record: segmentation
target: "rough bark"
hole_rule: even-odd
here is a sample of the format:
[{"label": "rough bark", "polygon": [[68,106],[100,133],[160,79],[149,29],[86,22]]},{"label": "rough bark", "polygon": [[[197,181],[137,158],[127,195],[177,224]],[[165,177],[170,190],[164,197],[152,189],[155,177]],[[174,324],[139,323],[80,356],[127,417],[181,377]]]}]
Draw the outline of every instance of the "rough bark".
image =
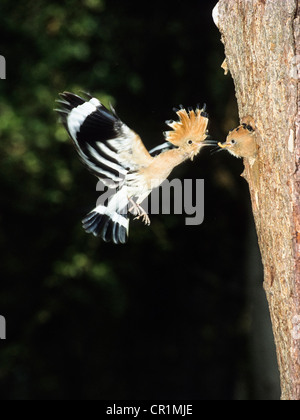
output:
[{"label": "rough bark", "polygon": [[221,33],[225,49],[227,65],[235,84],[240,120],[248,119],[256,126],[258,149],[258,155],[254,164],[244,158],[245,170],[244,175],[249,184],[253,211],[264,268],[264,284],[270,311],[281,379],[282,399],[289,400],[300,400],[300,226],[300,119],[299,96],[300,47],[299,12],[300,0],[220,0],[214,14],[215,21]]}]

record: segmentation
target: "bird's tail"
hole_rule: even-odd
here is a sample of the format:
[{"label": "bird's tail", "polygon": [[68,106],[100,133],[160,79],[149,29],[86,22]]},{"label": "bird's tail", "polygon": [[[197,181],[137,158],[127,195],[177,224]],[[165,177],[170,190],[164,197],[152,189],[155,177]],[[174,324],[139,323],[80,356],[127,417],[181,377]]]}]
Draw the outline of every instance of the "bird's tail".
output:
[{"label": "bird's tail", "polygon": [[82,222],[83,223],[83,227],[87,233],[93,233],[94,236],[100,236],[104,241],[108,242],[112,241],[116,244],[122,244],[126,243],[128,238],[129,224],[129,219],[127,213],[120,213],[116,211],[112,211],[107,207],[103,205],[99,205],[84,218]]}]

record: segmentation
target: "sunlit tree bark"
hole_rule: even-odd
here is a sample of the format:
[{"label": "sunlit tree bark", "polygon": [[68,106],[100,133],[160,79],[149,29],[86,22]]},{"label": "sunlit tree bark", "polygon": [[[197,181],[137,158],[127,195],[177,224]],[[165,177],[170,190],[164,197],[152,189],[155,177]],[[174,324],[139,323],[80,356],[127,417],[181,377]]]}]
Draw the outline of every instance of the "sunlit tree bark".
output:
[{"label": "sunlit tree bark", "polygon": [[244,158],[245,168],[244,175],[249,184],[253,211],[264,268],[264,284],[270,311],[281,379],[282,399],[293,400],[300,400],[300,199],[300,125],[299,92],[300,47],[299,10],[300,0],[220,0],[214,11],[214,19],[221,33],[225,49],[226,65],[234,81],[241,122],[245,117],[255,125],[257,135],[258,155],[254,163]]}]

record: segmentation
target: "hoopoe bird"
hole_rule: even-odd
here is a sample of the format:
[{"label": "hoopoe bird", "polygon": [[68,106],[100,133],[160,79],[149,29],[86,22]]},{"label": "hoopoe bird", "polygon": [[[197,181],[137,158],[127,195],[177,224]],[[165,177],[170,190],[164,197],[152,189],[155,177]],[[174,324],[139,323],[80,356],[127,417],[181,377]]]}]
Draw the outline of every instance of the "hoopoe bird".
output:
[{"label": "hoopoe bird", "polygon": [[229,153],[238,158],[247,158],[252,159],[256,156],[257,150],[257,144],[255,138],[256,133],[253,127],[249,124],[243,123],[233,130],[230,131],[224,143],[218,143],[218,146],[222,149],[227,150]]},{"label": "hoopoe bird", "polygon": [[166,141],[149,152],[138,135],[119,119],[114,109],[109,110],[97,99],[85,93],[87,100],[70,92],[65,92],[60,94],[61,99],[57,100],[62,108],[54,110],[60,114],[63,123],[72,140],[79,157],[86,167],[109,188],[114,188],[115,192],[109,201],[107,205],[97,205],[82,221],[84,229],[88,232],[100,237],[107,242],[112,240],[115,244],[124,243],[128,240],[129,224],[129,212],[148,225],[151,223],[148,215],[140,205],[154,188],[159,186],[169,175],[174,167],[189,159],[193,160],[203,146],[216,144],[207,139],[208,116],[205,105],[201,110],[198,105],[196,110],[190,109],[186,111],[182,106],[175,111],[179,117],[179,121],[165,121],[172,130],[163,133]]}]

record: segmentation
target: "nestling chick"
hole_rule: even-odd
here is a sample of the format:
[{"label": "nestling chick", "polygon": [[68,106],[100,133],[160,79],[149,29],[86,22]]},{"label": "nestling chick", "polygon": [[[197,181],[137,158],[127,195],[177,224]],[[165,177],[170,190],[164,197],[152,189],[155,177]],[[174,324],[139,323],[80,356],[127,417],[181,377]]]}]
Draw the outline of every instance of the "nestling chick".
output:
[{"label": "nestling chick", "polygon": [[218,143],[218,146],[223,149],[225,149],[234,156],[240,158],[247,158],[252,159],[256,157],[257,151],[257,145],[255,137],[255,131],[251,125],[244,123],[235,129],[229,132],[225,143]]},{"label": "nestling chick", "polygon": [[[83,219],[83,226],[86,231],[100,237],[105,241],[111,240],[115,243],[125,243],[128,237],[129,223],[128,212],[143,220],[145,224],[150,225],[150,219],[141,205],[145,198],[168,177],[174,167],[188,159],[193,159],[205,145],[211,145],[212,141],[206,141],[207,135],[208,115],[205,111],[205,107],[187,111],[182,108],[176,111],[180,121],[166,121],[172,130],[165,133],[166,142],[149,152],[138,135],[121,121],[113,109],[109,110],[97,99],[89,95],[87,100],[68,92],[64,92],[58,101],[63,108],[55,110],[60,114],[63,123],[71,138],[81,160],[91,172],[109,188],[116,190],[107,205],[99,205]],[[151,153],[160,151],[158,155],[152,156]]]}]

